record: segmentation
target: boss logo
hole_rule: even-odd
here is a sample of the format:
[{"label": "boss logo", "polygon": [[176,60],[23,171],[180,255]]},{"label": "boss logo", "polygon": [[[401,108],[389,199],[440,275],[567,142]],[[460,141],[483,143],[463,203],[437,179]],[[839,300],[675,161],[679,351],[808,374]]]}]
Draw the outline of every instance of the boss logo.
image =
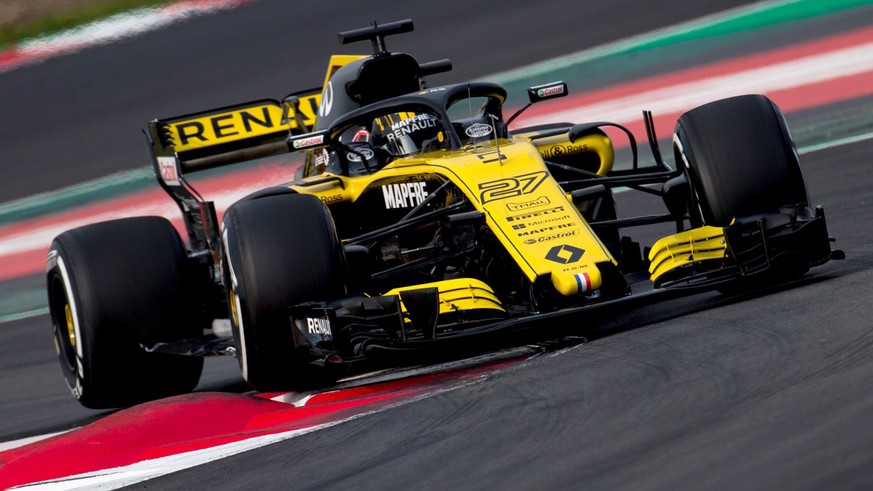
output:
[{"label": "boss logo", "polygon": [[543,149],[540,153],[543,158],[550,158],[589,151],[589,145],[556,145],[554,146]]},{"label": "boss logo", "polygon": [[321,196],[319,197],[322,202],[326,204],[331,204],[342,201],[343,199],[343,195],[339,194],[340,195],[325,196]]}]

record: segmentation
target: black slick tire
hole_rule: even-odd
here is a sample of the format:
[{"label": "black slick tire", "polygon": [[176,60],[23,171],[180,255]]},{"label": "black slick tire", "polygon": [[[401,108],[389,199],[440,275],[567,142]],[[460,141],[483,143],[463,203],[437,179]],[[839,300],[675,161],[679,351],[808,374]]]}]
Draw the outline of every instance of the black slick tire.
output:
[{"label": "black slick tire", "polygon": [[677,163],[683,166],[691,189],[691,226],[709,225],[726,227],[734,217],[751,217],[777,212],[784,206],[807,205],[808,198],[796,151],[781,111],[766,97],[759,95],[745,95],[712,102],[688,111],[678,119],[674,136],[674,147]]},{"label": "black slick tire", "polygon": [[345,294],[344,278],[345,264],[342,246],[337,236],[332,218],[326,206],[315,196],[287,194],[240,201],[229,208],[224,217],[222,237],[226,254],[223,266],[226,287],[228,291],[230,316],[237,348],[237,354],[244,379],[258,391],[300,390],[329,382],[331,377],[326,367],[313,364],[306,349],[297,349],[294,339],[289,307],[307,302],[335,300]]},{"label": "black slick tire", "polygon": [[200,358],[146,352],[140,346],[189,338],[200,335],[191,307],[187,305],[184,285],[186,254],[177,232],[166,219],[159,217],[138,217],[98,223],[66,231],[54,239],[48,256],[47,269],[48,300],[55,344],[63,373],[70,389],[82,405],[97,409],[122,407],[145,401],[191,391],[197,385],[204,361]]}]

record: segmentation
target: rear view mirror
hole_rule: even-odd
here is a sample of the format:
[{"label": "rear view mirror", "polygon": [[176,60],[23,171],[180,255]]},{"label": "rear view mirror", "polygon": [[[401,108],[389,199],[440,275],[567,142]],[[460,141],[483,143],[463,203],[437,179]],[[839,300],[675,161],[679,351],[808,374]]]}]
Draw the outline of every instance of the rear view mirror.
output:
[{"label": "rear view mirror", "polygon": [[564,82],[560,81],[538,86],[530,87],[528,90],[529,99],[531,103],[536,103],[544,100],[567,96],[568,94],[568,85]]}]

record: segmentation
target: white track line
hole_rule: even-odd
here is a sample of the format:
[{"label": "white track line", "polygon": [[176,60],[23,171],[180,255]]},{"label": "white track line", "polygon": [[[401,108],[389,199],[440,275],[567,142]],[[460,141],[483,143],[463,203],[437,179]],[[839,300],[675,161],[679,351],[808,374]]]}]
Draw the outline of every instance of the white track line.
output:
[{"label": "white track line", "polygon": [[524,119],[525,125],[534,125],[557,121],[597,121],[606,119],[620,124],[638,120],[641,109],[647,109],[656,114],[674,114],[719,99],[749,93],[764,93],[803,87],[873,71],[873,42],[863,44],[776,64],[724,75],[716,76],[646,91],[607,101],[570,108],[544,115]]},{"label": "white track line", "polygon": [[220,11],[232,9],[251,0],[191,0],[182,1],[159,7],[142,8],[118,14],[105,19],[93,22],[55,34],[27,40],[11,48],[14,58],[0,64],[0,72],[44,61],[53,57],[100,45],[104,45],[143,34],[195,16],[210,14]]}]

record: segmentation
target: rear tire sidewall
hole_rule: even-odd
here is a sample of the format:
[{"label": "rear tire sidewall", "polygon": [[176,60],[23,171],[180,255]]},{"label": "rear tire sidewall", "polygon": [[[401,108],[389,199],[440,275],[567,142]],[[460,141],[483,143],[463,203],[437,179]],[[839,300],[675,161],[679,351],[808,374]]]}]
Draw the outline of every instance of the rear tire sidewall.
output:
[{"label": "rear tire sidewall", "polygon": [[[47,266],[47,284],[54,339],[63,373],[70,389],[83,405],[92,408],[113,408],[192,390],[199,379],[203,363],[201,358],[146,353],[140,346],[194,337],[200,334],[192,307],[186,305],[184,286],[186,255],[176,231],[168,221],[159,217],[138,217],[94,224],[65,232],[53,240]],[[67,327],[66,305],[70,307],[77,345],[72,345]]]}]

